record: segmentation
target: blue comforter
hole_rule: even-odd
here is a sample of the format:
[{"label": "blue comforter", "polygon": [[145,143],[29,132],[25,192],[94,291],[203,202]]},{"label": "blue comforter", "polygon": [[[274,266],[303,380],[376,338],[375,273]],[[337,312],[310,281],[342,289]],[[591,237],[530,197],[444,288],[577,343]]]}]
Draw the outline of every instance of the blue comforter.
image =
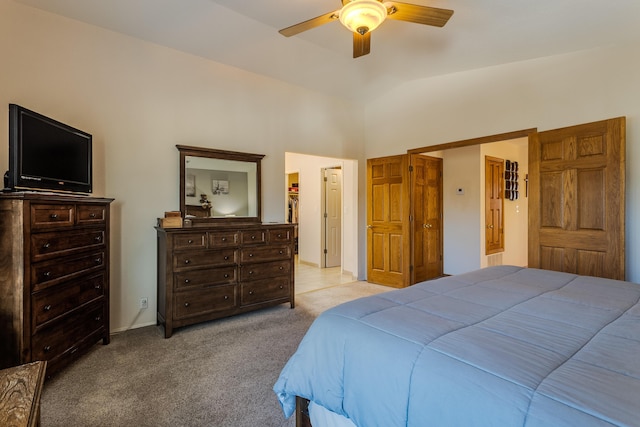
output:
[{"label": "blue comforter", "polygon": [[500,266],[417,284],[410,287],[356,300],[330,309],[318,317],[282,371],[274,389],[287,417],[294,411],[296,394],[350,419],[359,427],[380,426],[447,426],[530,426],[640,426],[640,286],[632,283],[548,271],[507,266]]}]

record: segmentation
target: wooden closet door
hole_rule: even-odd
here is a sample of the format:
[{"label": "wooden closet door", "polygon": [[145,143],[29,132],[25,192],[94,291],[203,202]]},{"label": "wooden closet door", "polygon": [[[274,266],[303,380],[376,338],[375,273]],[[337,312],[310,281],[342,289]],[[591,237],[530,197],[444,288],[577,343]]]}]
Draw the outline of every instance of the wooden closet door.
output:
[{"label": "wooden closet door", "polygon": [[504,199],[503,194],[504,182],[503,178],[504,174],[504,160],[495,157],[485,156],[485,254],[488,255],[504,251]]},{"label": "wooden closet door", "polygon": [[411,171],[412,223],[412,258],[411,263],[412,267],[412,284],[442,276],[443,272],[443,256],[442,187],[443,160],[441,158],[412,154],[410,159],[412,167]]},{"label": "wooden closet door", "polygon": [[625,117],[531,134],[529,144],[529,267],[625,280]]},{"label": "wooden closet door", "polygon": [[404,287],[409,285],[410,277],[410,227],[409,223],[410,203],[408,169],[408,155],[394,156],[367,160],[367,278],[369,282],[396,287]]}]

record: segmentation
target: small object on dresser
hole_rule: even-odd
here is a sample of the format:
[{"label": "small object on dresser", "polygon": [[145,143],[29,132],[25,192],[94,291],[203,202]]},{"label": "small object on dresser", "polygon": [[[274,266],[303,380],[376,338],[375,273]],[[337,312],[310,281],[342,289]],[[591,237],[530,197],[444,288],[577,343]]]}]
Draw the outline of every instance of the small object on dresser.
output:
[{"label": "small object on dresser", "polygon": [[180,211],[166,211],[163,218],[158,218],[158,225],[162,228],[181,228],[183,225],[183,220]]},{"label": "small object on dresser", "polygon": [[182,223],[182,218],[180,217],[167,217],[163,218],[159,218],[158,221],[158,225],[162,228],[181,228],[183,224]]}]

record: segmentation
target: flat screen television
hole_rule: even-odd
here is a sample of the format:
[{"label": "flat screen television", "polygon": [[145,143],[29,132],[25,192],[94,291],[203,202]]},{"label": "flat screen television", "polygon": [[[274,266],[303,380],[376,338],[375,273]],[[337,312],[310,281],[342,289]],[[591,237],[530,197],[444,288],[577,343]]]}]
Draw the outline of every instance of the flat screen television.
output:
[{"label": "flat screen television", "polygon": [[92,193],[92,135],[15,104],[9,104],[9,168],[6,186],[11,190],[46,190],[79,193]]}]

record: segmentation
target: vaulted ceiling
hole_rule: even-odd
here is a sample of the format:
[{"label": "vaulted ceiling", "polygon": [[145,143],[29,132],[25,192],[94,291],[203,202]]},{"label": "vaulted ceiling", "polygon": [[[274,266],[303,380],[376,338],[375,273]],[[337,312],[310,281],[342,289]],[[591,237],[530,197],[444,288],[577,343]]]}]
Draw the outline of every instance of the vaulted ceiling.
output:
[{"label": "vaulted ceiling", "polygon": [[640,41],[640,0],[404,0],[409,3],[455,10],[452,19],[442,28],[391,20],[387,20],[371,34],[371,54],[356,59],[352,59],[352,34],[338,22],[333,22],[289,38],[279,35],[278,30],[340,8],[340,0],[14,0],[21,3],[263,75],[322,92],[364,101],[374,94],[389,90],[398,85],[411,80],[582,50]]}]

